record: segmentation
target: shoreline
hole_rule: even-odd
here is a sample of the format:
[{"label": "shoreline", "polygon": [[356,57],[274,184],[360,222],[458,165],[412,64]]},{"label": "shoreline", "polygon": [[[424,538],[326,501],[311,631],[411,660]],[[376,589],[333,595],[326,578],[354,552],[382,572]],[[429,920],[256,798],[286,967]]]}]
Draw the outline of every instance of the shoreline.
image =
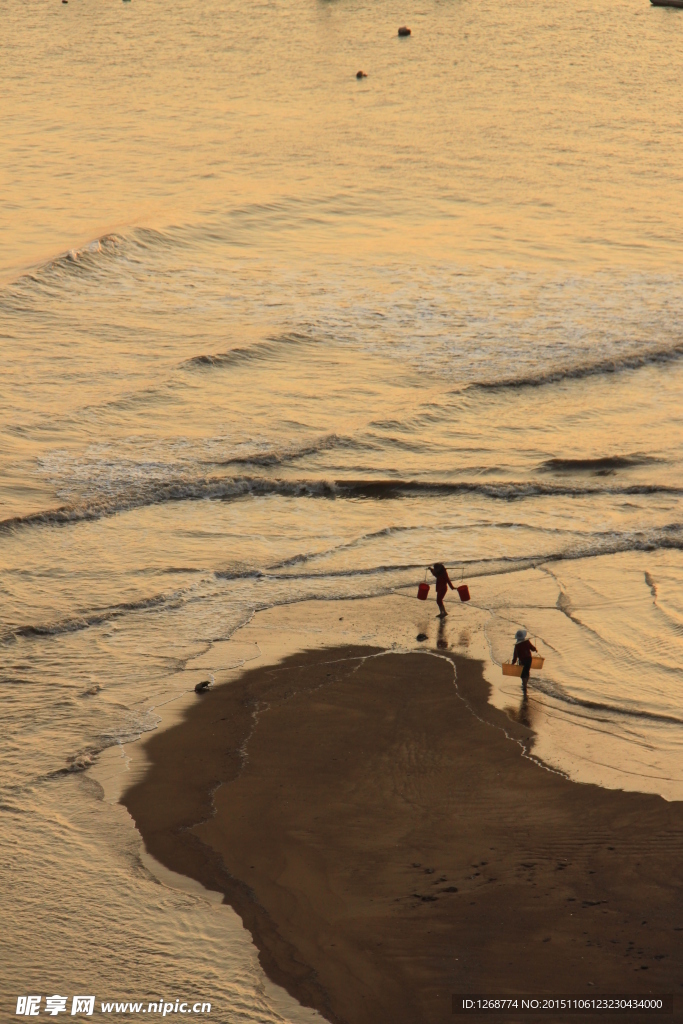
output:
[{"label": "shoreline", "polygon": [[280,662],[250,669],[191,704],[178,724],[145,740],[148,770],[122,797],[154,859],[222,894],[251,933],[268,977],[331,1021],[362,1024],[384,1019],[412,1024],[450,1019],[452,993],[519,994],[530,991],[595,995],[607,992],[681,993],[677,967],[683,957],[683,913],[675,909],[682,879],[683,806],[652,795],[610,790],[571,781],[522,753],[533,744],[533,730],[490,705],[481,662],[433,651],[394,653],[376,647],[340,646],[290,655]]}]

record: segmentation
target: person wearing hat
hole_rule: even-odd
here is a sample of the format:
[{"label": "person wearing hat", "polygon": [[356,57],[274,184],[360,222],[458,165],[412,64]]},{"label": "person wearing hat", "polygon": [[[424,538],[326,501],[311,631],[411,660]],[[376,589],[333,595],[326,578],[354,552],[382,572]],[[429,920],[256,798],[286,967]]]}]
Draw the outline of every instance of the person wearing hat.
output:
[{"label": "person wearing hat", "polygon": [[515,635],[515,646],[512,660],[512,664],[519,663],[522,667],[522,687],[525,693],[526,691],[532,660],[532,653],[537,651],[536,647],[527,639],[527,631],[524,629],[518,629]]}]

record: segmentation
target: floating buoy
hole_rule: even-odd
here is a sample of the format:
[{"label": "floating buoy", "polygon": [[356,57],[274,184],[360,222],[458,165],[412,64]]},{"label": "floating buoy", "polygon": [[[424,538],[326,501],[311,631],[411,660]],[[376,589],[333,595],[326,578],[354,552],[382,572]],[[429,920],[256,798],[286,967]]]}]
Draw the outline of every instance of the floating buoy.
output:
[{"label": "floating buoy", "polygon": [[427,599],[430,589],[430,585],[425,582],[419,583],[417,595],[418,599],[423,601]]},{"label": "floating buoy", "polygon": [[367,77],[367,75],[364,71],[360,70],[356,73],[356,79],[361,79]]},{"label": "floating buoy", "polygon": [[411,35],[411,30],[408,26],[403,26],[398,28],[398,37],[406,37]]},{"label": "floating buoy", "polygon": [[470,601],[470,594],[469,589],[467,584],[462,584],[456,587],[456,589],[462,602]]}]

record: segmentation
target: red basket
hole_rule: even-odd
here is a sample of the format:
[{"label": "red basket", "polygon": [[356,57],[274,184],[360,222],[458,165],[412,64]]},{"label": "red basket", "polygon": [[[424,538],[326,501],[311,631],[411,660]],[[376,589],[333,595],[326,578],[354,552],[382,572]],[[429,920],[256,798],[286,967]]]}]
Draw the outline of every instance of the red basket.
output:
[{"label": "red basket", "polygon": [[423,582],[418,585],[417,599],[423,601],[427,599],[430,590],[430,586],[427,582]]},{"label": "red basket", "polygon": [[460,584],[456,589],[459,595],[462,602],[470,601],[470,594],[469,589],[467,584]]}]

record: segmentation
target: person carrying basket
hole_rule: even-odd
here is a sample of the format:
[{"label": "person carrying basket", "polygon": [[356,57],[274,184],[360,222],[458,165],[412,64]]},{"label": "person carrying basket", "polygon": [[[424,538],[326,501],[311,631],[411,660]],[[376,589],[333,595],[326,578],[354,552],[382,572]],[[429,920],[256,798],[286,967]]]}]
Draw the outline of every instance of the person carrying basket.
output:
[{"label": "person carrying basket", "polygon": [[449,577],[446,567],[441,563],[436,563],[432,566],[428,566],[429,570],[436,579],[436,599],[440,610],[439,617],[443,618],[448,614],[445,609],[443,600],[447,592],[449,586],[451,590],[455,589]]},{"label": "person carrying basket", "polygon": [[521,676],[523,692],[526,693],[527,686],[532,660],[532,652],[536,652],[537,648],[527,639],[527,631],[524,629],[518,629],[515,635],[515,643],[512,664],[519,663],[522,667],[522,674]]}]

